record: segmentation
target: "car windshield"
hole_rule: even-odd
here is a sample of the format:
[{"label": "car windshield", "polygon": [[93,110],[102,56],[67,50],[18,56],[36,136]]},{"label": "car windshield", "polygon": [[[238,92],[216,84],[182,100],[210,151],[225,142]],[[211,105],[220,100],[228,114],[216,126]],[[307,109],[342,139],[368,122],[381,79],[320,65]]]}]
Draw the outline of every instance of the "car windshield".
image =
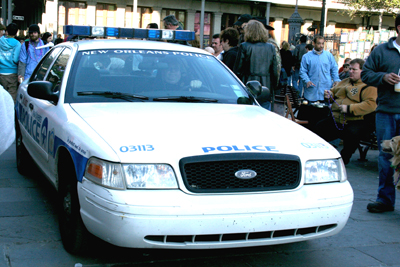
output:
[{"label": "car windshield", "polygon": [[210,55],[173,51],[139,50],[119,50],[95,50],[78,52],[73,64],[67,86],[65,97],[65,103],[104,102],[185,102],[206,103],[255,104],[254,99],[232,73],[230,73],[224,65],[214,57]]}]

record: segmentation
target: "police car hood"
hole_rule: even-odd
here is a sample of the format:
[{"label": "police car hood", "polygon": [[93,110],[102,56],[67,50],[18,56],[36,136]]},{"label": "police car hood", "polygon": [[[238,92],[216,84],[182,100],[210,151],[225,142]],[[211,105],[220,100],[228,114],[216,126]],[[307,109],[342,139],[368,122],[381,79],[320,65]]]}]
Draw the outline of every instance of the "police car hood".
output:
[{"label": "police car hood", "polygon": [[115,152],[123,163],[133,161],[138,162],[164,162],[173,158],[177,160],[183,157],[224,153],[277,153],[298,155],[305,159],[338,158],[339,154],[335,149],[322,139],[303,127],[283,117],[257,106],[207,103],[145,103],[104,103],[70,104],[79,115]]}]

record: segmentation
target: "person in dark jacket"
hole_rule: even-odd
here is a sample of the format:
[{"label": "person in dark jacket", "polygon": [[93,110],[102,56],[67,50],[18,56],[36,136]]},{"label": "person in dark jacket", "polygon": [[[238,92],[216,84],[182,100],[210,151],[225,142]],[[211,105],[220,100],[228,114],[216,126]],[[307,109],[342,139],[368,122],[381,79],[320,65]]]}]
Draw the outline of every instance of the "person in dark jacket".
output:
[{"label": "person in dark jacket", "polygon": [[288,42],[284,41],[282,43],[282,47],[280,51],[281,58],[282,62],[282,67],[285,71],[286,74],[288,78],[291,77],[291,71],[294,64],[292,53],[290,50],[290,45]]},{"label": "person in dark jacket", "polygon": [[400,92],[395,92],[395,85],[400,83],[400,78],[399,74],[400,66],[400,13],[395,20],[395,26],[398,37],[393,37],[387,42],[376,47],[368,57],[361,73],[361,78],[364,83],[378,88],[378,93],[376,115],[376,132],[379,151],[378,165],[379,175],[379,184],[378,193],[376,201],[368,204],[367,207],[368,211],[374,213],[380,213],[394,210],[396,196],[393,176],[394,170],[397,166],[392,167],[389,160],[393,155],[383,152],[381,144],[382,140],[389,140],[395,136],[400,135]]},{"label": "person in dark jacket", "polygon": [[232,28],[227,28],[220,33],[220,38],[223,49],[225,51],[223,57],[222,62],[233,71],[238,52],[238,49],[239,33],[236,29]]},{"label": "person in dark jacket", "polygon": [[61,34],[58,34],[56,39],[55,40],[54,44],[56,45],[63,42],[64,41],[61,37]]},{"label": "person in dark jacket", "polygon": [[[245,83],[251,80],[257,80],[264,86],[268,87],[271,91],[273,96],[276,87],[278,78],[276,53],[273,44],[267,43],[268,37],[268,33],[263,24],[255,20],[250,20],[244,30],[244,37],[245,41],[239,45],[239,49],[233,72]],[[270,109],[270,101],[259,102],[265,108]]]},{"label": "person in dark jacket", "polygon": [[300,44],[297,45],[295,49],[293,54],[295,63],[294,66],[293,83],[293,87],[298,91],[300,96],[304,95],[303,94],[303,89],[304,85],[303,82],[300,77],[300,70],[301,62],[303,55],[307,53],[306,48],[307,36],[303,35],[300,38]]}]

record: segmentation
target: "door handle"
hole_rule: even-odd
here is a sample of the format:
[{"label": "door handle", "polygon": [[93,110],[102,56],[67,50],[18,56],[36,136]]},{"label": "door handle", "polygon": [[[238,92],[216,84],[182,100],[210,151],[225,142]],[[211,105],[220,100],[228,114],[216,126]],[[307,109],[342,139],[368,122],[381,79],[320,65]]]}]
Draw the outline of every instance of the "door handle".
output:
[{"label": "door handle", "polygon": [[34,108],[33,104],[31,103],[30,102],[29,107],[32,111]]}]

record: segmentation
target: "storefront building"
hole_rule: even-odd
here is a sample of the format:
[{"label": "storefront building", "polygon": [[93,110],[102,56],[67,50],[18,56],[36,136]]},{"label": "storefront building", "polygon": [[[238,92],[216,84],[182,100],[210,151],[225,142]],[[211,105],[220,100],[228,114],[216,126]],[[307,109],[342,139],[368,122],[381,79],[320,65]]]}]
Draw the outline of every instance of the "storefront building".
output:
[{"label": "storefront building", "polygon": [[[46,12],[43,16],[42,31],[46,31],[63,34],[63,25],[87,25],[146,28],[148,23],[157,23],[159,27],[163,27],[162,19],[166,16],[171,14],[175,15],[185,29],[194,31],[200,35],[201,0],[137,0],[137,14],[133,14],[134,0],[80,1],[47,0],[46,5]],[[233,25],[241,14],[249,14],[269,18],[269,24],[275,28],[274,34],[278,43],[288,39],[289,29],[288,20],[295,10],[296,0],[283,1],[279,0],[261,1],[222,0],[224,1],[205,1],[204,40],[204,45],[209,45],[213,34],[218,33],[222,30]],[[327,0],[327,10],[325,34],[337,34],[364,29],[368,26],[372,26],[377,29],[379,19],[378,15],[370,18],[356,18],[352,20],[346,15],[340,13],[346,8],[342,4]],[[307,29],[311,26],[316,26],[317,33],[320,26],[322,1],[298,0],[298,12],[304,21],[300,33],[309,34]],[[394,29],[394,18],[389,15],[383,18],[382,29]]]}]

